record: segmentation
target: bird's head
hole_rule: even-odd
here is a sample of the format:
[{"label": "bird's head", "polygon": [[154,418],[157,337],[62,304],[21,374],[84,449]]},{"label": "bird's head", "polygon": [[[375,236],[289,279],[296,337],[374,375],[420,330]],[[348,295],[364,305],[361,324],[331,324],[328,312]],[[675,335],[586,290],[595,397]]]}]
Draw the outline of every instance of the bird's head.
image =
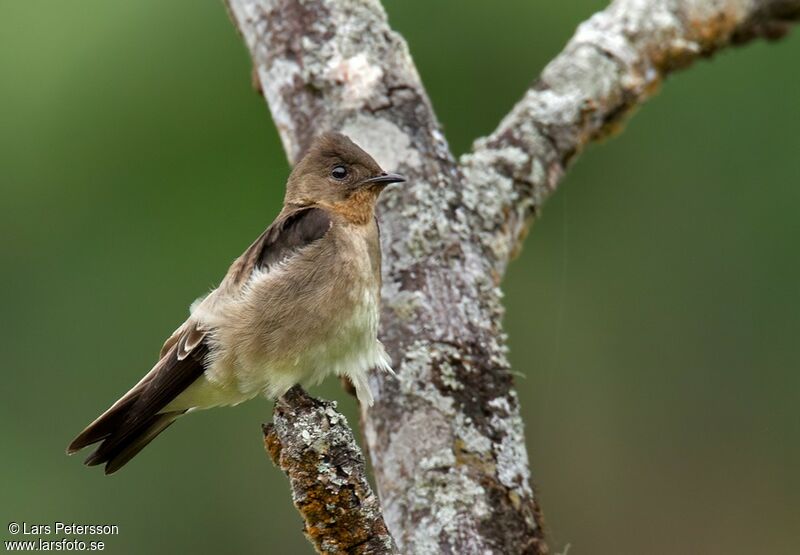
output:
[{"label": "bird's head", "polygon": [[295,166],[288,180],[285,202],[289,204],[317,204],[349,210],[361,207],[372,210],[379,194],[388,184],[405,181],[403,176],[385,172],[372,157],[343,134],[330,132],[317,136],[305,155]]}]

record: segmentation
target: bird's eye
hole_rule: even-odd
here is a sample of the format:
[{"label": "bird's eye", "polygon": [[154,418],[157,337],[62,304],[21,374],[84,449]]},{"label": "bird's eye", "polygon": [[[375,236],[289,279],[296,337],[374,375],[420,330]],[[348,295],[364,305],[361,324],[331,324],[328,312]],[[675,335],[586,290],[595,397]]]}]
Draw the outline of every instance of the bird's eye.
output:
[{"label": "bird's eye", "polygon": [[346,177],[348,172],[346,167],[342,165],[336,165],[331,171],[331,176],[338,180],[342,180]]}]

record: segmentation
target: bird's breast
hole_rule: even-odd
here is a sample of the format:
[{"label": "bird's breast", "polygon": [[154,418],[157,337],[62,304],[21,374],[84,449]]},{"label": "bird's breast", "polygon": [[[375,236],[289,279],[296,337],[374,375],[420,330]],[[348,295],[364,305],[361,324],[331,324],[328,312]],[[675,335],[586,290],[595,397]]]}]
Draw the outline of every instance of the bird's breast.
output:
[{"label": "bird's breast", "polygon": [[212,379],[227,383],[235,383],[238,390],[248,393],[263,391],[273,395],[281,393],[296,383],[317,382],[330,373],[343,374],[364,373],[375,365],[385,365],[385,353],[377,340],[380,294],[380,257],[376,237],[363,228],[331,229],[332,235],[308,247],[282,265],[253,276],[241,295],[232,305],[225,307],[226,312],[215,332],[215,363],[207,372]]}]

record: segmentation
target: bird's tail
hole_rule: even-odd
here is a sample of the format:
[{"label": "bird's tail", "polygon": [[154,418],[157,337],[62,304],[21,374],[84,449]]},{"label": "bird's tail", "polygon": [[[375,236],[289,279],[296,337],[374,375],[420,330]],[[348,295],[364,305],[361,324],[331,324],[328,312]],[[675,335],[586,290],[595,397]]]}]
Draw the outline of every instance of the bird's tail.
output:
[{"label": "bird's tail", "polygon": [[165,353],[151,370],[137,384],[74,439],[67,449],[67,453],[71,454],[89,445],[102,442],[84,463],[91,466],[105,463],[105,474],[113,473],[124,465],[173,422],[188,410],[189,406],[179,406],[168,411],[167,406],[203,374],[205,358],[209,348],[202,341],[187,350],[183,336]]},{"label": "bird's tail", "polygon": [[179,411],[160,413],[143,416],[136,408],[138,396],[135,388],[94,421],[69,444],[67,454],[72,454],[85,447],[96,443],[102,442],[86,460],[85,464],[92,466],[105,463],[105,473],[110,474],[117,471],[129,461],[157,436],[186,411]]}]

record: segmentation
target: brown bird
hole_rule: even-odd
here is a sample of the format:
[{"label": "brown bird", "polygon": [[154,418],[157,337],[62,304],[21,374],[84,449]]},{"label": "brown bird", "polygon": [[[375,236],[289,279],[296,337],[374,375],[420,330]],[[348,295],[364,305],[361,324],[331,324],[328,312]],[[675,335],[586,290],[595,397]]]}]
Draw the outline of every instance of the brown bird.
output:
[{"label": "brown bird", "polygon": [[232,265],[218,287],[192,304],[189,318],[164,342],[157,364],[129,391],[77,436],[66,450],[70,454],[96,442],[102,442],[85,462],[91,466],[105,463],[105,473],[114,473],[179,417],[192,410],[237,404],[261,394],[275,398],[296,384],[315,384],[329,374],[345,376],[353,383],[360,403],[373,403],[366,375],[373,368],[391,372],[390,360],[377,337],[381,280],[379,233],[374,211],[378,195],[388,184],[405,181],[402,176],[384,172],[373,158],[342,134],[326,133],[317,138],[289,175],[283,208],[277,218]]}]

